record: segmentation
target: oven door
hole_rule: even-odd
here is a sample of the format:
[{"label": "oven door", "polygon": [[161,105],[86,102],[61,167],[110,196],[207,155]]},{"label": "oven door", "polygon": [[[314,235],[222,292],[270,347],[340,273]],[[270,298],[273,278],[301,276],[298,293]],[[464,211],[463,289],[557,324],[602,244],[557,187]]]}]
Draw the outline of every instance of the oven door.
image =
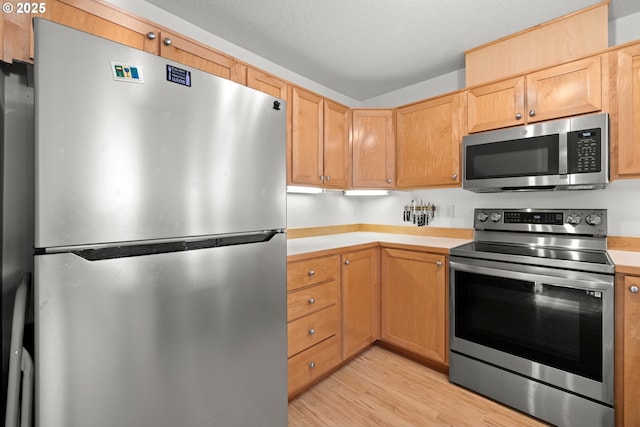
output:
[{"label": "oven door", "polygon": [[614,315],[613,275],[607,275],[466,258],[452,256],[450,260],[450,284],[451,288],[450,311],[450,347],[452,351],[607,404],[613,405],[613,349]]}]

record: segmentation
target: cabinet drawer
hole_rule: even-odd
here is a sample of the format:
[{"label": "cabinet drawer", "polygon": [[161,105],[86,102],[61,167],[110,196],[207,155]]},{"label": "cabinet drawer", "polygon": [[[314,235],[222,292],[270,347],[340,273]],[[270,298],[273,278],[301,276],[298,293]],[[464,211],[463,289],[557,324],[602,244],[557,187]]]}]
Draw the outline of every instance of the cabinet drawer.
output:
[{"label": "cabinet drawer", "polygon": [[337,333],[338,319],[337,305],[332,306],[289,323],[288,326],[288,357],[296,354]]},{"label": "cabinet drawer", "polygon": [[292,357],[288,361],[288,391],[289,395],[305,386],[329,371],[340,363],[339,341],[336,335]]},{"label": "cabinet drawer", "polygon": [[303,316],[313,313],[337,303],[337,281],[332,281],[326,283],[309,287],[292,292],[287,295],[287,316],[289,321],[294,320]]},{"label": "cabinet drawer", "polygon": [[287,264],[287,287],[289,291],[314,284],[337,279],[338,275],[338,256],[331,256],[308,260],[293,262]]}]

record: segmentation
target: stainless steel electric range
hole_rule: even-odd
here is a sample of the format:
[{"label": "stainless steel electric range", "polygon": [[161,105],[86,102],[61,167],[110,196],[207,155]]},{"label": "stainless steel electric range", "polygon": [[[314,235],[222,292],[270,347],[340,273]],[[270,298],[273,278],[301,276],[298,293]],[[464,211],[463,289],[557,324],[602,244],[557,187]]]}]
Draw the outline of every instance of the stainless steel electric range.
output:
[{"label": "stainless steel electric range", "polygon": [[562,426],[614,426],[614,266],[606,251],[607,211],[599,209],[476,209],[474,215],[475,241],[450,250],[450,381],[458,384],[545,421]]}]

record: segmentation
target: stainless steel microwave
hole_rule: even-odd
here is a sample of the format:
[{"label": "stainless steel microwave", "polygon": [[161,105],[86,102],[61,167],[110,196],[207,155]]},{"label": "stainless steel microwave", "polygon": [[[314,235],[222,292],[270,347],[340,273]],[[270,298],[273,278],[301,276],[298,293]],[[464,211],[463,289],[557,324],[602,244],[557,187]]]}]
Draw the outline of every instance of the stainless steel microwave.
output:
[{"label": "stainless steel microwave", "polygon": [[463,188],[472,191],[479,192],[596,189],[604,188],[609,183],[609,117],[607,113],[599,113],[474,134],[463,136]]}]

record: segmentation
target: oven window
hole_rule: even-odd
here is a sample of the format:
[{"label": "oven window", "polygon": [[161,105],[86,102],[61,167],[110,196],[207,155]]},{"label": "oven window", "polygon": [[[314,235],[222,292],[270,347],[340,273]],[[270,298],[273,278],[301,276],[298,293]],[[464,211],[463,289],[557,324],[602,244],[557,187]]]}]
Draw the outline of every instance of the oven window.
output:
[{"label": "oven window", "polygon": [[538,282],[523,281],[460,271],[455,271],[455,335],[460,338],[598,381],[602,381],[602,296],[582,290],[560,287]]},{"label": "oven window", "polygon": [[466,173],[467,179],[485,179],[509,177],[551,175],[556,175],[559,171],[559,134],[485,144],[473,145],[466,147]]}]

